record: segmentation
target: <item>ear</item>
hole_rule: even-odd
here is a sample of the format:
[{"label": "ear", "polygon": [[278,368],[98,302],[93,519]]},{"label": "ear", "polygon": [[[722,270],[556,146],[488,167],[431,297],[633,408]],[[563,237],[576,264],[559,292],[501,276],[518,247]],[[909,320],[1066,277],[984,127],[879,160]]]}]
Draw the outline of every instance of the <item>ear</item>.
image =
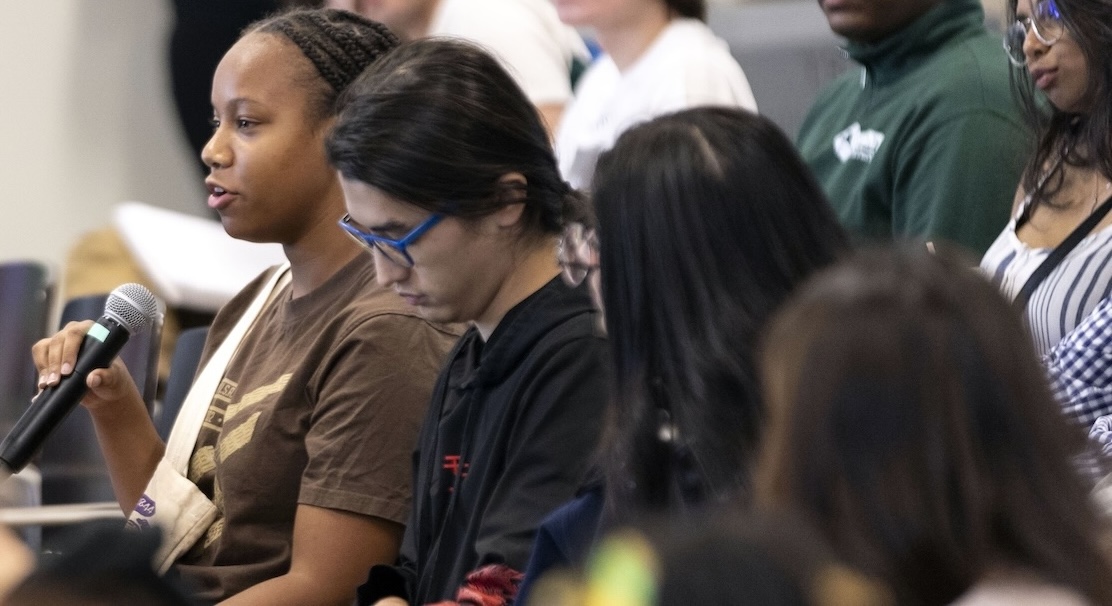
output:
[{"label": "ear", "polygon": [[513,228],[518,226],[524,211],[525,204],[527,180],[521,173],[513,172],[503,175],[498,181],[497,186],[505,204],[492,215],[497,225],[501,228]]}]

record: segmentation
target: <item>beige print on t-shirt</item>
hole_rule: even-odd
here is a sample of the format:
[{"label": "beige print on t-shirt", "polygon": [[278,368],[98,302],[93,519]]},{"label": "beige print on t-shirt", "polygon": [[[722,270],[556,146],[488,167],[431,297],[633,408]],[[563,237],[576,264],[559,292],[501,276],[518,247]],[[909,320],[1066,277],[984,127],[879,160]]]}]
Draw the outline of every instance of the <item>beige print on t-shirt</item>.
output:
[{"label": "beige print on t-shirt", "polygon": [[[207,445],[196,449],[190,461],[189,477],[194,481],[214,472],[219,461],[225,461],[250,442],[254,435],[255,427],[261,412],[256,410],[248,418],[224,433],[224,428],[246,409],[273,395],[281,392],[287,385],[292,375],[288,373],[281,376],[273,383],[259,387],[244,395],[239,402],[232,403],[238,384],[225,378],[217,390],[205,419],[204,428],[221,433],[215,446]],[[213,502],[218,510],[218,519],[208,528],[202,546],[207,547],[220,538],[224,527],[223,506],[223,494],[218,478],[213,483]]]}]

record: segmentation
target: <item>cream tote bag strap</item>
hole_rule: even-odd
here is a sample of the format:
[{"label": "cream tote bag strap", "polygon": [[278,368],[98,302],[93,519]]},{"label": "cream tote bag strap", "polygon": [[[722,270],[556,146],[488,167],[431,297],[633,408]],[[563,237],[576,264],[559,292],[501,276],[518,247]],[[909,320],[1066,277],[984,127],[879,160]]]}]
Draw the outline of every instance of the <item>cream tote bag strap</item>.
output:
[{"label": "cream tote bag strap", "polygon": [[231,358],[263,308],[290,280],[288,263],[280,266],[208,361],[195,380],[183,403],[168,440],[165,453],[134,510],[128,516],[127,527],[143,530],[158,527],[164,532],[162,543],[155,557],[155,564],[160,573],[166,572],[181,555],[191,548],[215,520],[218,513],[216,507],[187,476],[188,465],[201,425]]},{"label": "cream tote bag strap", "polygon": [[180,409],[168,439],[164,456],[176,471],[184,475],[187,470],[201,425],[229,362],[259,314],[276,292],[280,291],[290,280],[289,263],[281,266],[262,289],[218,348],[207,362],[192,385]]}]

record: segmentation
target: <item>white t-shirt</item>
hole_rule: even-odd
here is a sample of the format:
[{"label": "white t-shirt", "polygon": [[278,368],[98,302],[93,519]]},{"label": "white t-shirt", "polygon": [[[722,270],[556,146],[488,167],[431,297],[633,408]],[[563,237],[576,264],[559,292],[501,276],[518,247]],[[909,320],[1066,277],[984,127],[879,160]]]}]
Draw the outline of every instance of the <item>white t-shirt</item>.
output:
[{"label": "white t-shirt", "polygon": [[574,29],[562,23],[550,0],[441,0],[430,24],[428,36],[447,36],[464,38],[480,44],[498,58],[516,80],[530,100],[536,105],[567,103],[571,98],[571,67],[574,57],[587,63],[590,54],[583,40]]},{"label": "white t-shirt", "polygon": [[756,103],[749,84],[741,68],[731,54],[727,43],[719,38],[702,22],[694,19],[679,18],[670,22],[648,49],[622,74],[608,55],[603,55],[585,73],[577,86],[574,99],[562,118],[556,139],[556,149],[562,175],[574,188],[585,189],[590,183],[598,156],[613,146],[619,135],[631,126],[663,114],[695,106],[710,105],[741,107],[756,111]]}]

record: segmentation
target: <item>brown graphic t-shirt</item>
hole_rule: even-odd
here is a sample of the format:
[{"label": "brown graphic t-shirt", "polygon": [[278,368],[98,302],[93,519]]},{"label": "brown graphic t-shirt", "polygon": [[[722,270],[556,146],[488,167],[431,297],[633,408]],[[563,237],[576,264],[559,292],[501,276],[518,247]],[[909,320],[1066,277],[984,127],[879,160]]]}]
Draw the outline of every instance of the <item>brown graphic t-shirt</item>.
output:
[{"label": "brown graphic t-shirt", "polygon": [[[289,570],[294,514],[299,503],[363,514],[405,524],[410,502],[411,456],[439,366],[459,334],[420,319],[392,292],[376,285],[370,256],[362,255],[313,292],[292,301],[288,287],[277,293],[263,311],[233,357],[207,413],[187,474],[216,505],[219,518],[176,566],[202,599],[218,601]],[[270,273],[260,277],[223,308],[213,323],[204,360],[226,336]]]}]

